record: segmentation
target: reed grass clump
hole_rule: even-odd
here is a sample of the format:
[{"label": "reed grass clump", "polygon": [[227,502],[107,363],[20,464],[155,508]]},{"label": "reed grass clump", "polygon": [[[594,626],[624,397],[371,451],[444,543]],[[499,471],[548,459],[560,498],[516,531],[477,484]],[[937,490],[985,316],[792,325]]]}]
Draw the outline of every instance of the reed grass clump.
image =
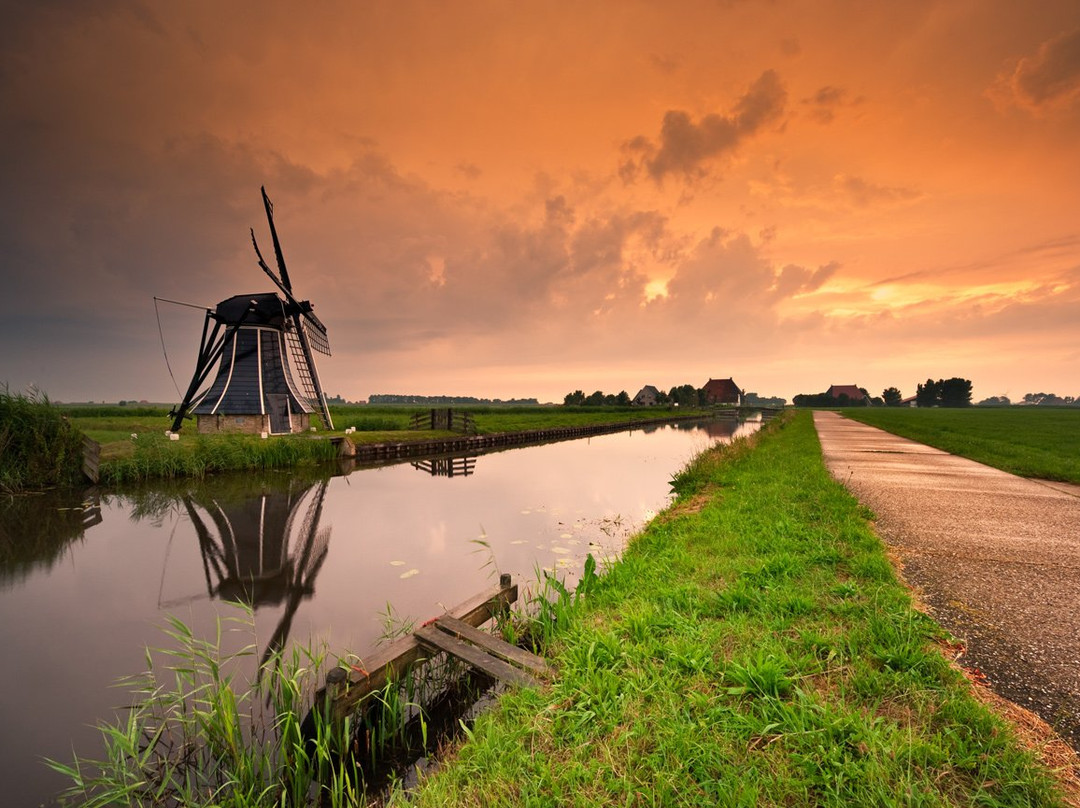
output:
[{"label": "reed grass clump", "polygon": [[181,619],[169,618],[166,633],[172,642],[170,648],[147,651],[147,671],[126,681],[133,695],[133,705],[114,722],[101,725],[103,748],[101,759],[77,758],[71,764],[49,760],[49,765],[72,781],[60,799],[65,805],[98,806],[129,805],[180,806],[356,806],[363,798],[363,782],[348,751],[354,739],[349,719],[333,720],[328,701],[315,696],[326,661],[323,653],[295,645],[289,653],[273,655],[249,681],[244,674],[256,657],[254,643],[229,651],[234,635],[255,637],[252,610],[237,604],[243,614],[218,620],[216,636],[200,639]]},{"label": "reed grass clump", "polygon": [[9,493],[75,485],[81,481],[82,449],[82,436],[64,417],[60,409],[53,405],[43,391],[32,390],[27,393],[12,393],[5,384],[0,391],[0,490]]}]

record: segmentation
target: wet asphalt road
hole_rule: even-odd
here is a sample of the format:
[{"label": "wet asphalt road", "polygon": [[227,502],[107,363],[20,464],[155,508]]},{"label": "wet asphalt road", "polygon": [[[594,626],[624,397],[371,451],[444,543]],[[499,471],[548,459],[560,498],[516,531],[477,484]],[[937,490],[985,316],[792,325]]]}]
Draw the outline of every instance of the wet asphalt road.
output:
[{"label": "wet asphalt road", "polygon": [[1037,713],[1080,751],[1080,486],[1027,480],[849,420],[835,413],[815,412],[814,418],[827,467],[860,501],[875,513],[877,533],[899,554],[904,575],[939,622],[967,645],[961,664],[981,670],[997,693]]}]

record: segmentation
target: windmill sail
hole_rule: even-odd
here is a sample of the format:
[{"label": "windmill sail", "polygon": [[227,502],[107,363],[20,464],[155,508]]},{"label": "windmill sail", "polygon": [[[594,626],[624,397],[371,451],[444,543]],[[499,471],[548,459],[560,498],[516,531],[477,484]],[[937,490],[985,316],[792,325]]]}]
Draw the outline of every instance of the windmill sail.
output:
[{"label": "windmill sail", "polygon": [[263,186],[261,190],[280,277],[267,265],[259,249],[253,229],[251,235],[259,266],[275,283],[285,296],[288,303],[287,312],[292,320],[293,328],[286,332],[290,358],[304,396],[309,406],[320,413],[327,429],[333,429],[333,423],[319,377],[312,352],[312,348],[326,355],[331,355],[326,326],[314,315],[310,301],[300,301],[293,295],[291,282],[273,217],[273,205]]}]

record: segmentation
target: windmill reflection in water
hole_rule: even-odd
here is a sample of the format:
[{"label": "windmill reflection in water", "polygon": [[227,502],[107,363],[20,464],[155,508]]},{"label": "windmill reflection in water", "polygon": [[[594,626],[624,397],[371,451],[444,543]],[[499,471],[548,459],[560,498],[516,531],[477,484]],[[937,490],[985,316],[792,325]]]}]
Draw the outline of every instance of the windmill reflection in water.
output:
[{"label": "windmill reflection in water", "polygon": [[183,496],[182,501],[198,537],[209,597],[246,603],[256,610],[264,606],[284,606],[284,611],[262,655],[260,670],[273,655],[284,648],[296,613],[302,601],[314,594],[315,579],[327,555],[331,526],[319,527],[329,479],[312,482],[290,479],[284,487],[274,488],[257,483],[261,489],[257,493],[232,491],[217,496],[209,489]]}]

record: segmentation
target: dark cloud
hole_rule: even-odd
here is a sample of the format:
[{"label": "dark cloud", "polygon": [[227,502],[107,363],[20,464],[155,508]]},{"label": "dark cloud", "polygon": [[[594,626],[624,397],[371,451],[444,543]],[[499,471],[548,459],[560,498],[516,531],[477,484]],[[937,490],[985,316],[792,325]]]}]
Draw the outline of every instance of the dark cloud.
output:
[{"label": "dark cloud", "polygon": [[776,273],[772,293],[775,298],[782,299],[817,290],[839,270],[840,266],[837,262],[831,262],[814,270],[795,265],[786,265]]},{"label": "dark cloud", "polygon": [[1005,92],[1019,105],[1035,110],[1045,109],[1075,103],[1080,97],[1080,27],[1043,42],[1033,55],[1020,59],[1013,68],[999,79],[998,93]]},{"label": "dark cloud", "polygon": [[695,122],[687,111],[670,110],[664,115],[658,144],[643,136],[637,136],[625,144],[625,149],[633,158],[622,166],[621,173],[624,179],[634,176],[638,168],[643,168],[658,183],[672,173],[689,179],[706,174],[705,165],[712,159],[736,148],[740,143],[758,133],[766,126],[779,120],[785,109],[787,93],[776,71],[768,70],[763,73],[737,102],[728,115],[710,114]]}]

